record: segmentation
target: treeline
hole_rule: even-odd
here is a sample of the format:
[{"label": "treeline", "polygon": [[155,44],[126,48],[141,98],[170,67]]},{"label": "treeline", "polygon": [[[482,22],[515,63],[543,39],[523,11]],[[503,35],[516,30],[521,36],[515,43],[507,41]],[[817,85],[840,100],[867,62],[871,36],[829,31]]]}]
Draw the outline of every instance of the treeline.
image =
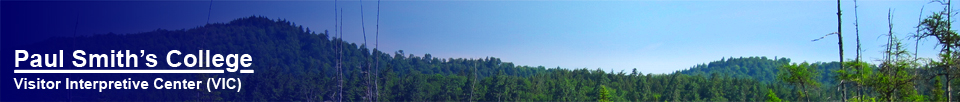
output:
[{"label": "treeline", "polygon": [[[677,72],[678,73],[692,75],[707,75],[715,73],[728,75],[739,78],[748,78],[768,83],[773,82],[779,82],[777,75],[779,73],[779,69],[785,65],[790,64],[791,60],[788,58],[780,58],[770,59],[766,57],[742,57],[736,58],[730,57],[732,58],[724,58],[718,61],[708,62],[710,63],[696,65],[688,69],[684,69]],[[831,72],[840,69],[840,62],[815,62],[810,64],[816,67],[816,69],[820,75],[818,76],[825,76],[818,79],[819,82],[829,83],[833,82],[834,83],[829,85],[835,85],[836,79],[831,76],[836,76],[838,74]]]},{"label": "treeline", "polygon": [[714,73],[710,76],[675,74],[651,74],[645,75],[636,73],[612,72],[606,72],[601,70],[550,68],[548,72],[526,77],[505,75],[501,74],[476,80],[469,75],[457,75],[423,74],[414,73],[408,76],[396,76],[389,72],[383,94],[386,96],[381,96],[383,101],[464,101],[468,100],[485,101],[592,101],[599,100],[622,101],[761,101],[766,99],[765,93],[772,89],[786,89],[780,86],[769,86],[754,80],[739,78],[734,78]]},{"label": "treeline", "polygon": [[[739,57],[737,58],[724,58],[718,61],[714,61],[709,63],[696,65],[690,68],[675,72],[675,74],[695,75],[702,76],[716,74],[729,76],[733,78],[737,78],[755,80],[763,84],[770,85],[776,87],[769,90],[772,94],[777,95],[779,99],[787,101],[804,101],[808,98],[813,101],[839,100],[836,96],[840,91],[836,90],[839,81],[836,79],[839,75],[835,72],[841,68],[839,62],[827,62],[801,63],[810,75],[808,81],[814,82],[820,85],[807,87],[809,93],[799,93],[805,89],[797,85],[793,85],[785,80],[784,74],[790,75],[789,70],[783,70],[793,65],[800,66],[795,63],[791,64],[790,58],[780,58],[770,59],[766,57]],[[750,94],[770,94],[764,92]],[[764,101],[771,98],[764,98],[760,101]],[[804,94],[810,97],[800,97]]]}]

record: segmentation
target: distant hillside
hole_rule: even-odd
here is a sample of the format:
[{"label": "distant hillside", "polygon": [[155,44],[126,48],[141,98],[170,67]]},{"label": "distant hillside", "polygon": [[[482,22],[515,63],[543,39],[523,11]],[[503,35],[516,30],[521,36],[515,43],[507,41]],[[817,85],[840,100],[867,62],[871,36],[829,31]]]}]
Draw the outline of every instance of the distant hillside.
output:
[{"label": "distant hillside", "polygon": [[[708,64],[699,64],[692,67],[691,68],[678,71],[678,73],[692,75],[709,75],[714,73],[718,73],[743,78],[750,78],[765,82],[777,81],[776,76],[779,70],[777,69],[783,65],[788,64],[792,61],[788,58],[770,59],[766,57],[740,57],[738,58],[724,58],[720,60],[707,63]],[[827,85],[832,85],[832,83],[836,83],[832,76],[835,76],[831,70],[836,70],[840,68],[839,62],[813,62],[812,65],[817,66],[817,71],[821,73],[820,79],[821,82]]]}]

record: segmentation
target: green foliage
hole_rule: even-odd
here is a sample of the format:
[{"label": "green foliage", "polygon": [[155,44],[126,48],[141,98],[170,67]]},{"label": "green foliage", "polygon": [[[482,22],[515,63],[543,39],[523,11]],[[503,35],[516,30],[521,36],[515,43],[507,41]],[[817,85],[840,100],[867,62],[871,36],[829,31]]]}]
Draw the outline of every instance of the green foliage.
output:
[{"label": "green foliage", "polygon": [[609,89],[605,86],[601,85],[599,90],[600,90],[597,100],[600,102],[609,102],[613,101],[611,99],[610,92],[607,90],[611,90]]},{"label": "green foliage", "polygon": [[[779,68],[790,63],[792,59],[780,57],[772,59],[765,57],[740,57],[736,58],[733,57],[720,60],[694,66],[689,69],[680,70],[679,73],[691,75],[709,75],[713,73],[717,73],[738,78],[747,78],[754,79],[766,83],[772,83],[781,82],[777,76]],[[825,86],[834,85],[839,81],[831,76],[840,76],[832,72],[840,69],[840,63],[836,62],[818,62],[814,63],[810,63],[822,77],[815,79]]]},{"label": "green foliage", "polygon": [[889,56],[881,63],[879,73],[876,73],[873,78],[868,79],[874,83],[868,83],[867,86],[869,86],[877,92],[880,93],[881,101],[922,101],[926,98],[922,95],[917,94],[914,80],[917,76],[913,69],[919,68],[919,64],[916,59],[911,56],[905,49],[897,38],[891,35],[887,51],[884,52]]},{"label": "green foliage", "polygon": [[767,94],[766,95],[766,100],[764,101],[769,102],[785,102],[782,100],[778,97],[777,96],[773,90],[768,90]]},{"label": "green foliage", "polygon": [[938,44],[943,48],[942,52],[948,52],[953,51],[950,49],[957,49],[960,45],[960,35],[957,35],[956,31],[950,29],[950,23],[953,22],[946,20],[950,18],[944,17],[950,14],[945,10],[941,12],[936,12],[921,21],[918,27],[923,31],[921,34],[917,34],[916,37],[922,38],[931,37],[935,37],[939,41]]},{"label": "green foliage", "polygon": [[934,79],[935,86],[933,87],[935,88],[931,88],[931,90],[933,97],[930,98],[933,98],[929,100],[933,101],[947,101],[947,99],[944,95],[945,91],[944,93],[942,81],[940,76],[936,76]]},{"label": "green foliage", "polygon": [[903,97],[904,101],[922,102],[926,101],[927,97],[924,95],[916,94],[915,92],[909,95],[906,96],[908,97]]},{"label": "green foliage", "polygon": [[690,68],[679,71],[679,73],[693,75],[709,75],[713,73],[720,73],[731,76],[741,78],[750,78],[759,80],[765,82],[769,82],[776,81],[777,68],[781,66],[790,62],[790,59],[786,58],[772,59],[765,57],[741,57],[737,58],[724,58],[724,59],[704,64],[699,64]]},{"label": "green foliage", "polygon": [[876,98],[870,97],[866,97],[854,96],[856,97],[852,97],[847,100],[850,102],[877,102]]},{"label": "green foliage", "polygon": [[837,73],[837,78],[853,82],[860,85],[865,85],[865,84],[870,82],[870,80],[869,80],[874,73],[873,74],[874,69],[873,68],[869,63],[861,61],[849,61],[851,62],[846,62],[844,63],[846,68],[843,70],[836,70],[835,73]]},{"label": "green foliage", "polygon": [[805,97],[809,102],[809,95],[807,91],[807,87],[817,87],[821,84],[815,80],[819,75],[815,68],[812,68],[808,62],[804,62],[800,64],[795,64],[797,63],[782,66],[778,75],[779,79],[783,81],[794,85],[799,88],[798,92],[801,97]]},{"label": "green foliage", "polygon": [[[861,61],[851,61],[843,63],[846,68],[839,70],[834,71],[838,75],[834,78],[849,81],[848,84],[852,84],[854,87],[850,89],[856,89],[856,91],[850,91],[855,92],[861,92],[861,89],[866,86],[874,84],[874,67],[868,63]],[[864,94],[858,93],[851,93],[856,95],[851,96],[856,99],[851,100],[861,100]]]}]

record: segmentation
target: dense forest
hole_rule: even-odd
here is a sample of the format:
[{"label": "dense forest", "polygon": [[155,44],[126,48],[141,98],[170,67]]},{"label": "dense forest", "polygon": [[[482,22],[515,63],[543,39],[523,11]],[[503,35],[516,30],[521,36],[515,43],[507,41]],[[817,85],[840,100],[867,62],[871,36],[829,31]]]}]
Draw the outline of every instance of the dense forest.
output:
[{"label": "dense forest", "polygon": [[[948,41],[943,61],[925,60],[929,64],[910,56],[897,40],[891,40],[886,59],[880,64],[871,64],[857,59],[845,62],[811,62],[793,63],[789,58],[756,56],[720,58],[716,61],[692,66],[691,68],[665,74],[645,74],[637,69],[626,71],[606,71],[599,68],[571,68],[518,65],[493,57],[475,59],[434,57],[430,54],[418,55],[405,53],[401,50],[385,52],[360,44],[347,42],[326,31],[314,31],[285,20],[251,16],[224,23],[214,23],[189,29],[171,30],[159,29],[154,31],[131,34],[103,34],[86,36],[53,38],[30,45],[47,47],[21,47],[33,51],[54,51],[58,48],[82,49],[93,52],[121,49],[141,49],[149,51],[179,50],[184,51],[211,50],[215,53],[246,53],[254,56],[254,74],[122,74],[100,75],[77,74],[59,75],[63,77],[76,77],[80,76],[100,78],[131,77],[145,79],[162,75],[177,78],[203,79],[213,77],[238,77],[248,84],[241,92],[226,90],[211,92],[203,90],[163,90],[153,94],[132,94],[140,91],[105,92],[77,98],[106,101],[143,100],[252,101],[488,101],[830,101],[846,99],[853,101],[881,100],[886,101],[943,101],[956,95],[945,94],[953,91],[943,89],[956,82],[950,79],[955,75],[947,73],[954,67],[943,67],[955,64],[951,58],[957,57],[951,49],[960,45]],[[952,30],[943,30],[937,18],[932,18],[927,29],[933,37],[954,34],[943,38],[960,39]],[[158,59],[167,57],[159,54]]]}]

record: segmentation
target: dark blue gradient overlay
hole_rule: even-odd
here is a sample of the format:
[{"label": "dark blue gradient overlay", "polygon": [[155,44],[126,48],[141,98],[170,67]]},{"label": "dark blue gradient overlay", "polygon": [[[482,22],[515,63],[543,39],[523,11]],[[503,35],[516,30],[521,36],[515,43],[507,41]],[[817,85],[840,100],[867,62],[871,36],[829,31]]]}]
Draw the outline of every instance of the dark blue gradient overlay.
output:
[{"label": "dark blue gradient overlay", "polygon": [[[109,101],[113,100],[126,101],[172,101],[205,100],[201,98],[213,94],[204,90],[161,90],[153,89],[153,79],[160,78],[167,80],[204,80],[203,77],[238,77],[240,73],[208,74],[31,74],[13,73],[14,69],[199,69],[197,68],[170,68],[163,60],[167,52],[171,50],[179,50],[187,54],[196,54],[198,50],[205,46],[216,46],[216,43],[164,43],[164,48],[153,44],[159,42],[182,42],[181,40],[161,41],[153,41],[147,37],[131,37],[122,35],[158,30],[157,28],[176,30],[201,26],[205,23],[208,3],[199,1],[153,2],[139,1],[133,2],[107,1],[2,1],[0,23],[0,37],[2,41],[0,58],[3,62],[0,67],[0,78],[3,82],[0,86],[0,101]],[[135,53],[146,49],[146,53],[157,55],[158,65],[152,68],[144,66],[145,59],[140,58],[140,67],[134,68],[88,68],[74,68],[70,62],[74,60],[70,53],[74,50],[83,50],[88,54],[108,54],[112,50],[130,50]],[[101,92],[97,90],[79,89],[66,90],[65,77],[71,80],[118,81],[129,78],[139,81],[149,81],[151,89],[125,90],[112,89]],[[29,61],[20,62],[20,67],[14,67],[15,50],[27,50],[32,54],[56,54],[58,50],[63,50],[63,68],[33,68],[29,66]],[[40,78],[50,81],[62,81],[59,89],[16,89],[14,78],[27,78],[32,81]],[[249,53],[240,48],[235,50],[212,50],[213,53]],[[250,91],[232,92],[224,91],[218,94],[244,94]],[[245,82],[244,88],[255,86],[256,82]],[[182,38],[190,41],[204,40],[204,38]],[[255,64],[258,56],[253,54]],[[145,29],[142,27],[156,27]],[[256,64],[250,68],[256,68]],[[241,45],[245,43],[234,43]]]}]

